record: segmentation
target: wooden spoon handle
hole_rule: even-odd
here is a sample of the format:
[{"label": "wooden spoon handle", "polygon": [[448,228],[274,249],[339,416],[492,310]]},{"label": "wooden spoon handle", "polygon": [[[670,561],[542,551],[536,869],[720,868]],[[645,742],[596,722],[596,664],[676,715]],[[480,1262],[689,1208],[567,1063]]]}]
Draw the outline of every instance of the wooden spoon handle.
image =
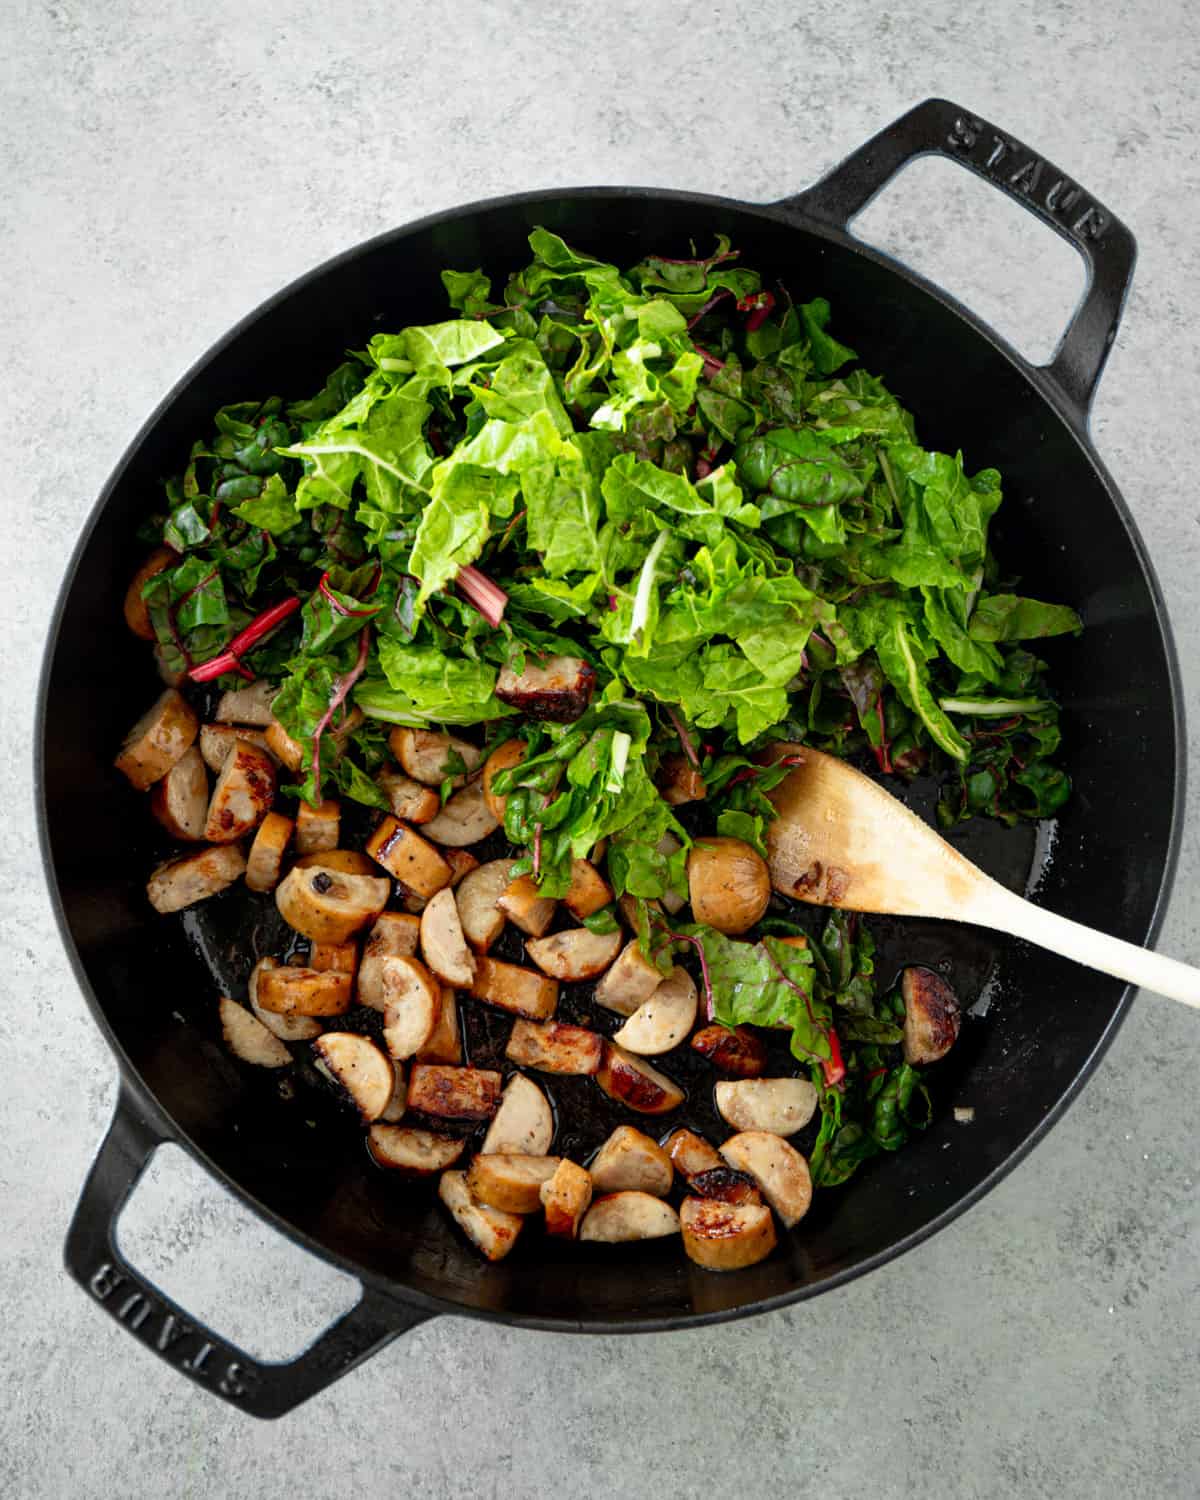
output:
[{"label": "wooden spoon handle", "polygon": [[966,919],[1016,936],[1088,966],[1200,1010],[1200,969],[1095,930],[1046,910],[990,881],[972,897]]}]

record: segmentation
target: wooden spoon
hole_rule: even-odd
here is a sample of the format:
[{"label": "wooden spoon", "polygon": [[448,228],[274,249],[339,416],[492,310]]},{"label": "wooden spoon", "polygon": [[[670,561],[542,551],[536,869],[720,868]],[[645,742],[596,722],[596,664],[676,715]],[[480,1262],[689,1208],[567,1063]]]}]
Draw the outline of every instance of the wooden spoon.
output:
[{"label": "wooden spoon", "polygon": [[768,828],[766,839],[772,884],[779,893],[807,902],[865,912],[932,917],[980,925],[1022,938],[1080,963],[1200,1009],[1200,970],[1043,910],[997,883],[965,858],[883,788],[841,760],[797,743],[772,745],[770,759],[794,758],[795,766],[769,797],[780,815]]}]

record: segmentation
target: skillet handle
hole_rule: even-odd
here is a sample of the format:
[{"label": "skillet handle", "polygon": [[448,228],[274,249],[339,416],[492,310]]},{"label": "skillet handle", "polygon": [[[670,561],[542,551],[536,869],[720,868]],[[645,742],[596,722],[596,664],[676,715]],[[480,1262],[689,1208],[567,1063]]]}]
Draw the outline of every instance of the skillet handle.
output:
[{"label": "skillet handle", "polygon": [[67,1270],[115,1320],[137,1336],[145,1346],[197,1384],[254,1417],[275,1418],[285,1414],[341,1377],[378,1349],[431,1316],[364,1287],[361,1300],[293,1361],[274,1363],[256,1360],[191,1317],[143,1276],[121,1254],[114,1231],[122,1209],[158,1146],[171,1138],[142,1111],[122,1086],[114,1117],[86,1181],[66,1239],[64,1256]]},{"label": "skillet handle", "polygon": [[946,99],[930,98],[914,107],[865,143],[809,189],[774,205],[785,211],[794,210],[842,230],[901,169],[919,157],[934,154],[959,162],[1029,210],[1077,249],[1087,265],[1087,284],[1082,298],[1048,365],[1035,368],[1082,424],[1115,336],[1132,278],[1137,246],[1128,228],[1059,169],[1008,134]]}]

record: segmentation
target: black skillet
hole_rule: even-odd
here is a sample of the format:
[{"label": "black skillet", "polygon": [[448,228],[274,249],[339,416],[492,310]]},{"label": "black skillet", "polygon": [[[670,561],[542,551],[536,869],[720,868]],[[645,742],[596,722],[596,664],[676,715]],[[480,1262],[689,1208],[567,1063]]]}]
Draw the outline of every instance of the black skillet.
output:
[{"label": "black skillet", "polygon": [[[750,265],[835,305],[838,331],[916,412],[923,440],[1003,471],[1007,498],[995,539],[1001,556],[1017,561],[1029,592],[1071,601],[1086,619],[1084,635],[1047,649],[1063,696],[1065,740],[1076,790],[1050,841],[969,824],[962,848],[1018,889],[1032,873],[1045,906],[1139,944],[1155,938],[1175,863],[1183,809],[1183,729],[1175,654],[1159,586],[1128,511],[1088,440],[1087,410],[1117,326],[1136,254],[1130,231],[1048,162],[954,104],[929,99],[887,128],[809,190],[768,205],[648,189],[588,189],[510,197],[439,214],[355,248],[278,293],[209,351],[152,415],[103,491],[67,571],[42,676],[36,758],[43,852],[63,938],[92,1011],[119,1060],[120,1101],[68,1233],[66,1267],[104,1309],[188,1377],[257,1416],[276,1416],[294,1407],[403,1331],[438,1313],[463,1313],[553,1331],[648,1331],[693,1326],[785,1305],[845,1282],[918,1244],[976,1201],[1042,1137],[1097,1064],[1133,998],[1121,983],[993,935],[929,923],[885,924],[885,963],[944,960],[963,994],[991,996],[940,1075],[933,1126],[899,1155],[872,1163],[844,1189],[829,1192],[768,1261],[737,1274],[716,1276],[690,1266],[675,1241],[624,1251],[551,1243],[534,1235],[500,1266],[484,1266],[432,1201],[399,1194],[368,1162],[352,1129],[305,1129],[299,1112],[227,1059],[213,1028],[215,985],[239,982],[228,950],[275,936],[243,894],[218,898],[186,921],[158,919],[145,903],[144,880],[158,849],[142,802],[111,771],[113,748],[155,689],[144,646],[124,633],[119,606],[135,554],[132,533],[219,404],[256,394],[306,395],[342,354],[377,331],[428,320],[444,307],[438,269],[481,264],[498,277],[527,260],[526,233],[539,223],[621,265],[652,252],[679,255],[725,231]],[[177,1308],[124,1259],[113,1235],[116,1218],[158,1144],[178,1141],[279,1230],[362,1279],[363,1300],[294,1362],[256,1362]],[[906,163],[931,152],[962,163],[1028,208],[1083,254],[1089,286],[1050,364],[1034,368],[943,292],[848,234],[848,222]],[[971,1128],[953,1123],[953,1104],[974,1106]]]}]

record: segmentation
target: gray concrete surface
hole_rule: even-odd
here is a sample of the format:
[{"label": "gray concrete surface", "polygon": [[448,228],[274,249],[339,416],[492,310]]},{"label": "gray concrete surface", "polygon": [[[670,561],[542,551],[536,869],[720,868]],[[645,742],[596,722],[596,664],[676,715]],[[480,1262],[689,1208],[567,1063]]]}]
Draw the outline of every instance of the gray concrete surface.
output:
[{"label": "gray concrete surface", "polygon": [[[577,181],[667,184],[767,199],[798,188],[911,102],[940,91],[999,121],[1056,159],[1127,218],[1141,241],[1139,277],[1096,409],[1095,436],[1142,525],[1178,625],[1189,708],[1200,705],[1196,468],[1200,20],[1182,0],[1048,0],[1035,6],[725,3],[712,8],[639,4],[364,4],[0,1],[0,307],[4,709],[0,717],[1,1054],[6,1063],[0,1115],[0,1494],[15,1500],[105,1496],[595,1495],[806,1494],[970,1500],[1135,1493],[1157,1500],[1200,1493],[1197,1417],[1198,1018],[1146,996],[1081,1102],[1026,1165],[953,1229],[901,1262],[813,1304],[725,1328],[631,1341],[558,1339],[447,1320],[425,1326],[279,1426],[256,1425],[191,1389],[92,1308],[58,1268],[63,1228],[114,1100],[114,1067],[84,1010],[52,929],[35,847],[28,780],[33,686],[52,597],[79,524],[127,439],[168,384],[228,325],[288,278],[356,240],[421,213],[487,194]],[[289,1355],[354,1296],[346,1279],[278,1241],[179,1158],[163,1155],[122,1225],[131,1253],[202,1315],[227,1302],[222,1328],[267,1355]],[[1071,256],[948,169],[922,169],[870,212],[870,234],[932,269],[1029,347],[1045,347],[1079,278]],[[1193,815],[1163,946],[1200,962],[1200,849]]]}]

